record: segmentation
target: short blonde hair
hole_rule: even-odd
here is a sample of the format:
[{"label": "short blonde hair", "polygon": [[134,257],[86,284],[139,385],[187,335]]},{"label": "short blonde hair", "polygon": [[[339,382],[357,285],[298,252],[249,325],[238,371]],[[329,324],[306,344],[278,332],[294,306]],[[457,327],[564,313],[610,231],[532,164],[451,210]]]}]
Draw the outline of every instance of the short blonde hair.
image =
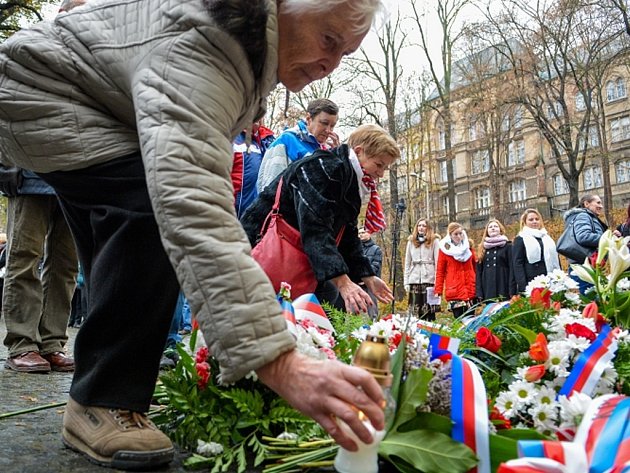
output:
[{"label": "short blonde hair", "polygon": [[397,143],[389,134],[386,130],[379,126],[374,124],[365,124],[356,128],[350,135],[348,139],[348,146],[354,148],[361,146],[366,156],[372,157],[384,154],[389,156],[394,159],[400,158],[400,150]]}]

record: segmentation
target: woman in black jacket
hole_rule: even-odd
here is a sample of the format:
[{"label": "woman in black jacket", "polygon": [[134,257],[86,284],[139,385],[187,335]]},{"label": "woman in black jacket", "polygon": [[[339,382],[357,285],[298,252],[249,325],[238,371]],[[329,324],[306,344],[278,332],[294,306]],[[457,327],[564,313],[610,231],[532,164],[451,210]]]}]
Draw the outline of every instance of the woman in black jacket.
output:
[{"label": "woman in black jacket", "polygon": [[555,243],[545,230],[542,216],[537,209],[530,208],[525,210],[521,217],[520,222],[521,229],[513,244],[513,268],[517,292],[523,292],[529,282],[537,276],[547,274],[560,267],[559,259]]},{"label": "woman in black jacket", "polygon": [[505,234],[505,227],[496,219],[491,219],[486,226],[477,254],[478,258],[476,270],[476,295],[479,300],[496,299],[508,299],[516,293],[516,287],[513,273],[512,256],[512,244]]},{"label": "woman in black jacket", "polygon": [[[272,208],[278,183],[281,177],[280,212],[288,224],[300,231],[303,248],[319,284],[315,293],[319,298],[354,312],[366,312],[372,302],[369,296],[356,282],[362,281],[381,302],[390,302],[393,298],[391,291],[383,281],[376,276],[363,252],[357,229],[357,220],[362,203],[367,203],[373,194],[364,181],[380,179],[386,170],[399,156],[398,144],[381,128],[375,125],[362,125],[351,134],[348,143],[332,151],[318,150],[310,156],[293,163],[262,192],[242,217],[241,222],[253,247],[259,242],[262,224]],[[343,235],[338,246],[335,240],[344,226]],[[330,282],[336,290],[331,292]],[[342,300],[337,300],[337,291]]]}]

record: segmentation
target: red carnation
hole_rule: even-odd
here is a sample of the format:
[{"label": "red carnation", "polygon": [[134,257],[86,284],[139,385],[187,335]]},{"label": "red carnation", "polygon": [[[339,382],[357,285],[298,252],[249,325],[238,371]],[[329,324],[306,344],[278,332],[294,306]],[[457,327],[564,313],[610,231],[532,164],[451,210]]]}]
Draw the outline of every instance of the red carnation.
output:
[{"label": "red carnation", "polygon": [[199,363],[206,362],[208,358],[209,352],[208,348],[205,346],[199,348],[196,354],[195,359],[196,363]]},{"label": "red carnation", "polygon": [[210,366],[206,361],[196,363],[196,371],[199,378],[197,382],[198,387],[202,390],[205,389],[208,383],[210,375]]},{"label": "red carnation", "polygon": [[596,334],[587,327],[579,323],[574,323],[565,325],[565,331],[568,336],[572,334],[578,337],[588,338],[587,339],[592,342],[596,339]]},{"label": "red carnation", "polygon": [[476,335],[476,345],[494,353],[497,353],[501,347],[502,343],[501,341],[492,331],[485,327],[481,327]]},{"label": "red carnation", "polygon": [[509,419],[505,418],[501,413],[495,405],[489,413],[489,418],[497,430],[504,430],[511,429],[511,423]]}]

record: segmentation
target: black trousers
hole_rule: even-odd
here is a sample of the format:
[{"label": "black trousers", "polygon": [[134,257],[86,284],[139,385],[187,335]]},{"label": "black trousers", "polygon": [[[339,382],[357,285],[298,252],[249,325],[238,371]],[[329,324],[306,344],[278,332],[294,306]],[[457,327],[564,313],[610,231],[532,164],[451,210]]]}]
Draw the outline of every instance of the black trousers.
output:
[{"label": "black trousers", "polygon": [[162,245],[147,190],[143,164],[139,154],[135,154],[80,170],[39,174],[56,191],[76,244],[88,291],[88,314],[77,336],[74,351],[76,368],[70,392],[71,398],[84,405],[127,409],[140,412],[148,410],[159,369],[159,363],[171,321],[179,289],[175,274]]}]

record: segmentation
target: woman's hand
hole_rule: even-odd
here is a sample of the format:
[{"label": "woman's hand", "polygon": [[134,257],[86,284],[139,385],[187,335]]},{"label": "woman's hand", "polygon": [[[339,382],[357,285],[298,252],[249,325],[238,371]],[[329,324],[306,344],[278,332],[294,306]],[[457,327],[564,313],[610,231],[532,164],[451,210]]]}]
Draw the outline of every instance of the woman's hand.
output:
[{"label": "woman's hand", "polygon": [[338,418],[344,421],[363,443],[372,443],[372,437],[359,418],[358,411],[364,412],[376,430],[384,430],[384,415],[381,407],[384,401],[381,389],[372,376],[365,370],[336,361],[312,359],[293,351],[281,355],[275,360],[256,370],[260,380],[285,399],[290,404],[303,413],[311,417],[321,425],[341,447],[354,452],[358,448],[355,442],[343,432],[336,420]]},{"label": "woman's hand", "polygon": [[616,229],[612,232],[613,234],[613,235],[617,237],[622,237],[621,232],[618,232],[620,231]]},{"label": "woman's hand", "polygon": [[394,298],[391,290],[385,282],[381,279],[375,276],[361,278],[368,288],[375,296],[380,302],[388,303],[392,302]]},{"label": "woman's hand", "polygon": [[367,313],[367,308],[373,304],[372,300],[369,296],[361,287],[350,280],[348,276],[344,274],[330,280],[337,288],[345,304],[347,310],[354,313]]}]

